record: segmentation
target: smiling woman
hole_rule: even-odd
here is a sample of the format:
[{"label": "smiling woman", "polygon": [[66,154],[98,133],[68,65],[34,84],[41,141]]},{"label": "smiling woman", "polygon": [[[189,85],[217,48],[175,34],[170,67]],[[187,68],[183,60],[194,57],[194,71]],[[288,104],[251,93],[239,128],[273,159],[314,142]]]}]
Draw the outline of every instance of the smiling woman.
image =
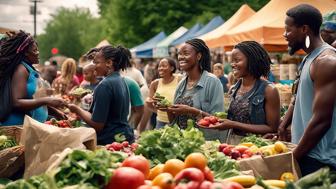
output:
[{"label": "smiling woman", "polygon": [[232,63],[233,73],[236,78],[240,78],[236,85],[233,86],[230,92],[231,99],[228,114],[228,119],[226,119],[220,124],[215,126],[214,128],[221,129],[233,129],[235,134],[230,136],[229,143],[235,143],[240,142],[238,140],[247,133],[263,134],[276,132],[279,123],[280,113],[280,103],[279,94],[276,88],[272,84],[265,80],[261,79],[262,76],[267,77],[270,70],[270,65],[271,61],[265,49],[258,43],[254,41],[244,41],[235,46],[232,52],[233,59]]},{"label": "smiling woman", "polygon": [[[179,50],[178,55],[178,60],[181,68],[186,74],[177,87],[174,100],[174,105],[167,109],[169,119],[174,123],[176,123],[182,128],[186,128],[188,119],[193,119],[195,120],[204,116],[218,112],[224,112],[224,97],[222,84],[216,76],[210,73],[210,58],[211,60],[209,49],[206,45],[203,40],[197,39],[191,39],[184,43]],[[223,139],[226,137],[226,133],[222,133],[215,131],[203,130],[206,138],[209,139]]]},{"label": "smiling woman", "polygon": [[34,69],[33,64],[39,64],[39,52],[36,41],[34,40],[32,36],[22,31],[18,32],[10,32],[6,38],[1,42],[0,51],[0,125],[6,126],[9,125],[22,125],[23,121],[25,115],[29,115],[41,122],[46,121],[48,114],[42,106],[47,105],[52,107],[56,107],[64,105],[64,101],[63,100],[51,97],[45,97],[37,99],[33,99],[33,95],[35,94],[39,77],[39,73]]}]

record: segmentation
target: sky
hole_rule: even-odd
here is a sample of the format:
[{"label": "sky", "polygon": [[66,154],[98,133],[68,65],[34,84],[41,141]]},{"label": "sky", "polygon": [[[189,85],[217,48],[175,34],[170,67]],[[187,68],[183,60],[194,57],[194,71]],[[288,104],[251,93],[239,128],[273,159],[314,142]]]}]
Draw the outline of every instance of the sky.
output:
[{"label": "sky", "polygon": [[[30,14],[30,7],[34,4],[29,0],[0,0],[0,27],[17,30],[22,29],[32,34],[33,34],[34,30],[33,15]],[[99,16],[98,11],[97,0],[40,0],[41,2],[37,4],[37,11],[41,12],[37,17],[37,34],[43,33],[43,31],[47,23],[51,18],[50,14],[56,13],[57,9],[61,7],[72,8],[78,7],[81,8],[88,8],[93,16],[97,17]]]}]

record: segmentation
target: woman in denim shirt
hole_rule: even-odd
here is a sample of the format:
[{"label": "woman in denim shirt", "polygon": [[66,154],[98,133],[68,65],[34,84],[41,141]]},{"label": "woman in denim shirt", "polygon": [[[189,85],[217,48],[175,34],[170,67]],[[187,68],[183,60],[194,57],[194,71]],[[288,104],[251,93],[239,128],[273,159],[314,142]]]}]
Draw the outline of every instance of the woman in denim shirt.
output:
[{"label": "woman in denim shirt", "polygon": [[[224,111],[224,103],[223,88],[219,79],[214,75],[210,73],[210,54],[209,49],[203,41],[199,39],[191,39],[184,43],[179,50],[178,55],[178,59],[181,69],[187,74],[179,83],[176,90],[174,100],[174,105],[167,110],[169,119],[171,121],[178,124],[182,128],[186,128],[188,118],[189,119],[195,119],[215,113]],[[217,139],[221,138],[218,131],[214,132],[208,130],[204,132],[206,139]],[[223,134],[224,137],[227,134]]]},{"label": "woman in denim shirt", "polygon": [[258,43],[254,41],[244,41],[235,46],[232,52],[233,61],[232,62],[233,73],[236,78],[240,78],[238,82],[233,86],[230,92],[231,100],[228,112],[228,119],[223,120],[221,124],[212,128],[223,129],[233,129],[234,133],[239,136],[243,136],[247,133],[263,134],[276,132],[280,117],[280,103],[279,94],[276,88],[272,84],[265,80],[261,79],[262,76],[267,77],[270,70],[270,65],[271,61],[265,49]]}]

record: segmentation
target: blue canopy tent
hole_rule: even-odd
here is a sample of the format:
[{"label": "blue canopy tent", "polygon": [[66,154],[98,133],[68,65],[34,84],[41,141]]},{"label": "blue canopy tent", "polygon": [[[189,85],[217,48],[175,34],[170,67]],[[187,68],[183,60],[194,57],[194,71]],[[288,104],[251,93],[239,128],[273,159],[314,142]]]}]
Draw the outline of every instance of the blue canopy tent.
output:
[{"label": "blue canopy tent", "polygon": [[131,51],[133,55],[134,53],[136,57],[141,58],[152,58],[153,56],[153,48],[161,41],[166,38],[166,36],[165,32],[161,32],[155,36],[147,41],[137,46],[132,48]]},{"label": "blue canopy tent", "polygon": [[192,38],[194,38],[200,36],[209,32],[215,29],[224,23],[224,21],[221,16],[217,16],[215,17],[206,25],[192,36]]},{"label": "blue canopy tent", "polygon": [[184,34],[180,37],[173,41],[170,45],[171,46],[175,46],[185,42],[186,41],[192,38],[196,32],[197,33],[202,27],[202,25],[198,23],[197,23]]}]

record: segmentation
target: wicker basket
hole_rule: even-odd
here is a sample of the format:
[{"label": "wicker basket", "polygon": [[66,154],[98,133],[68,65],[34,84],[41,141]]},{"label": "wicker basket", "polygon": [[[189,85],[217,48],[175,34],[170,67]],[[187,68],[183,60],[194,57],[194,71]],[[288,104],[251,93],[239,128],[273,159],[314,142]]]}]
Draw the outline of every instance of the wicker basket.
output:
[{"label": "wicker basket", "polygon": [[[5,149],[0,151],[0,178],[9,178],[22,168],[24,167],[24,147],[20,145],[17,146]],[[13,126],[2,126],[4,127],[0,127],[0,132],[8,136],[13,137],[16,141],[19,145],[22,129],[21,127]]]}]

